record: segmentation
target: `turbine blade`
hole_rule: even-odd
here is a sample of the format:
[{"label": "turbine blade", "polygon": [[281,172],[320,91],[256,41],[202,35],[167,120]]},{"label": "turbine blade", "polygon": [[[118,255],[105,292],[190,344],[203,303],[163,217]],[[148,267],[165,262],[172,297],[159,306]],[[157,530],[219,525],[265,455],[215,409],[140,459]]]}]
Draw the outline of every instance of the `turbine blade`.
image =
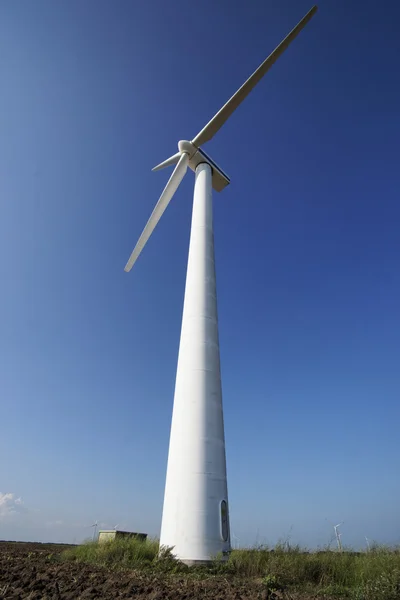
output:
[{"label": "turbine blade", "polygon": [[182,180],[187,170],[188,163],[189,161],[188,154],[182,153],[177,165],[174,170],[163,191],[145,227],[127,263],[124,269],[127,273],[130,271],[161,217],[164,212]]},{"label": "turbine blade", "polygon": [[181,153],[179,152],[174,155],[159,164],[152,169],[152,171],[157,171],[169,166],[173,165],[178,163]]},{"label": "turbine blade", "polygon": [[310,20],[317,11],[318,7],[315,5],[264,61],[239,89],[196,136],[192,141],[195,146],[199,147],[211,139],[243,101],[255,86],[262,78],[279,57],[283,53],[298,34]]}]

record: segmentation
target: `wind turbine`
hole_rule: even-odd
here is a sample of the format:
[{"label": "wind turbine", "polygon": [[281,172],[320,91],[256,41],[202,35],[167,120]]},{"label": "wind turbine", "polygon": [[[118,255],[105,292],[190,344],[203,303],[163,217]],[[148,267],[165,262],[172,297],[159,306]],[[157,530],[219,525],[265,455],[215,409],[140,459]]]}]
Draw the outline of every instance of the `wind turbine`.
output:
[{"label": "wind turbine", "polygon": [[231,536],[233,539],[233,545],[234,549],[238,549],[239,548],[240,540],[235,534],[233,530],[231,528]]},{"label": "wind turbine", "polygon": [[342,551],[341,537],[342,534],[338,532],[338,527],[342,525],[344,523],[342,522],[334,526],[334,529],[337,542],[338,550],[341,551]]},{"label": "wind turbine", "polygon": [[200,148],[214,136],[317,11],[315,5],[228,101],[192,140],[178,142],[179,152],[158,165],[153,170],[176,165],[125,267],[125,271],[130,271],[176,191],[189,166],[195,173],[194,196],[187,272],[168,459],[160,541],[160,546],[173,547],[175,556],[188,564],[209,561],[218,554],[227,555],[231,549],[229,519],[219,346],[212,206],[212,188],[220,193],[230,182],[229,176]]},{"label": "wind turbine", "polygon": [[98,522],[96,519],[95,523],[90,526],[92,529],[93,527],[93,535],[92,540],[94,543],[96,536],[97,529],[98,523]]}]

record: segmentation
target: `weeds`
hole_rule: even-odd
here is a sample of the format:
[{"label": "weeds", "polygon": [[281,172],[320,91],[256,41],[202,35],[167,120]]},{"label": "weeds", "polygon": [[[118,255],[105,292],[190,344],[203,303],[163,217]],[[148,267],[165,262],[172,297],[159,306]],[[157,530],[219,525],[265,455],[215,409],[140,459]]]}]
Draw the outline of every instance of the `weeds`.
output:
[{"label": "weeds", "polygon": [[123,539],[101,544],[95,543],[88,543],[63,552],[63,559],[97,564],[113,568],[123,568],[149,570],[153,573],[184,576],[192,578],[225,577],[258,580],[267,593],[286,589],[308,591],[322,594],[326,597],[348,598],[352,600],[400,600],[400,550],[374,546],[370,551],[363,553],[348,551],[339,552],[329,550],[309,552],[299,547],[282,544],[272,549],[266,546],[248,549],[233,550],[227,561],[223,562],[217,557],[210,565],[202,566],[188,567],[175,559],[170,549],[163,549],[160,553],[158,541],[154,540],[141,541],[133,539]]},{"label": "weeds", "polygon": [[71,549],[66,550],[61,556],[66,560],[75,560],[79,562],[102,565],[111,568],[148,569],[174,573],[183,571],[189,568],[175,559],[172,553],[169,549],[160,549],[158,541],[154,540],[141,541],[137,539],[121,539],[102,543],[93,542],[89,542]]}]

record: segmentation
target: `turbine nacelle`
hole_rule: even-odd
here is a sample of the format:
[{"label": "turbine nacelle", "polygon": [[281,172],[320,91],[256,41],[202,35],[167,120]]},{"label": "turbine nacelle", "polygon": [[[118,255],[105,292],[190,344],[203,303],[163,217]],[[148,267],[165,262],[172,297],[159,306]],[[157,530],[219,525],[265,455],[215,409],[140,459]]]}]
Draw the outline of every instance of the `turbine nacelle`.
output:
[{"label": "turbine nacelle", "polygon": [[188,156],[188,165],[191,170],[195,172],[198,165],[202,163],[206,163],[210,165],[212,172],[212,186],[215,191],[220,192],[230,183],[230,178],[215,162],[212,158],[205,153],[202,149],[195,146],[192,141],[184,140],[178,141],[179,152],[175,154],[153,168],[152,171],[157,171],[170,166],[177,164],[183,154]]}]

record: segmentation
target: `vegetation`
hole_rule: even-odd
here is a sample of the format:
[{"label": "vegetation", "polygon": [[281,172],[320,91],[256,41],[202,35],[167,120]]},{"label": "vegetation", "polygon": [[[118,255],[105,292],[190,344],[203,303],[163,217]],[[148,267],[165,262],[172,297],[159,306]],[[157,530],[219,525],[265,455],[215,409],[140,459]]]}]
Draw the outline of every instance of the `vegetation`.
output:
[{"label": "vegetation", "polygon": [[173,554],[167,550],[161,553],[159,551],[159,544],[157,540],[150,540],[142,541],[134,538],[126,539],[123,538],[103,543],[92,542],[88,542],[65,551],[62,556],[67,560],[72,560],[114,568],[141,569],[152,568],[156,567],[167,572],[173,572],[175,567],[179,567],[180,563],[174,559]]},{"label": "vegetation", "polygon": [[171,576],[199,577],[206,578],[218,576],[256,580],[270,592],[286,590],[313,594],[323,598],[348,598],[352,600],[400,600],[400,550],[383,547],[374,547],[368,552],[360,553],[346,550],[342,552],[326,550],[311,552],[287,544],[279,545],[272,549],[264,546],[250,549],[241,549],[233,550],[228,560],[224,562],[218,559],[208,566],[190,568],[176,560],[170,550],[159,552],[159,546],[156,540],[141,541],[133,539],[123,539],[101,544],[87,543],[64,552],[62,557],[66,560],[72,560],[101,565],[111,568],[149,570]]}]

